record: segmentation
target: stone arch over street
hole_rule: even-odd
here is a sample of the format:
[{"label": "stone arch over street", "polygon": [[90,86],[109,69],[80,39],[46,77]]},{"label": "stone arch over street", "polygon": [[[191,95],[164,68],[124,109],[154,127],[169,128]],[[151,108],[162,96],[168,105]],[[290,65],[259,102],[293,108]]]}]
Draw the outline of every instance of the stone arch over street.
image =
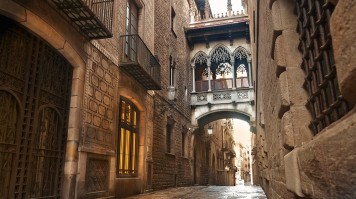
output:
[{"label": "stone arch over street", "polygon": [[220,119],[229,118],[234,118],[243,120],[249,122],[254,122],[255,117],[254,114],[253,106],[249,103],[232,103],[228,104],[217,104],[202,106],[197,106],[192,112],[192,125],[195,126],[202,126],[209,123],[209,122]]}]

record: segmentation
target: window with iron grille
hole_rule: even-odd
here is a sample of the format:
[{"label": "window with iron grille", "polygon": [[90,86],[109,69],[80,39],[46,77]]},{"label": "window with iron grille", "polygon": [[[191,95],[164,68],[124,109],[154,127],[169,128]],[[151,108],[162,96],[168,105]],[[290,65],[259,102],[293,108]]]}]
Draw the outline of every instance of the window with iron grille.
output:
[{"label": "window with iron grille", "polygon": [[139,113],[137,108],[132,102],[125,98],[121,96],[120,105],[120,110],[119,114],[120,114],[118,142],[118,175],[126,177],[129,176],[137,176],[138,172],[138,130],[139,124],[138,126]]},{"label": "window with iron grille", "polygon": [[307,103],[307,108],[311,111],[312,119],[310,126],[314,133],[316,134],[332,123],[344,116],[350,109],[347,103],[339,92],[337,80],[336,71],[333,54],[329,23],[334,7],[328,0],[296,0],[295,10],[296,9],[298,25],[297,30],[300,35],[299,41],[300,39],[299,49],[302,53],[302,63],[301,67],[305,71],[306,75],[304,84],[304,88],[308,91],[309,95]]},{"label": "window with iron grille", "polygon": [[167,124],[166,127],[166,151],[167,153],[171,153],[172,152],[171,147],[173,146],[171,146],[172,126],[171,124]]}]

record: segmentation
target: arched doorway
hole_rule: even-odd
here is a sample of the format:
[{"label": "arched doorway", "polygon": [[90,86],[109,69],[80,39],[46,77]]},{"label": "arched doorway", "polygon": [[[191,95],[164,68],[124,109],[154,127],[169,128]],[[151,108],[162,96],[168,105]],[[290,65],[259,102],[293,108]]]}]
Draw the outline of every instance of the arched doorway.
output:
[{"label": "arched doorway", "polygon": [[7,18],[0,16],[0,168],[0,177],[3,181],[0,185],[0,198],[59,198],[64,166],[70,98],[70,91],[72,79],[72,67],[63,57],[46,42]]}]

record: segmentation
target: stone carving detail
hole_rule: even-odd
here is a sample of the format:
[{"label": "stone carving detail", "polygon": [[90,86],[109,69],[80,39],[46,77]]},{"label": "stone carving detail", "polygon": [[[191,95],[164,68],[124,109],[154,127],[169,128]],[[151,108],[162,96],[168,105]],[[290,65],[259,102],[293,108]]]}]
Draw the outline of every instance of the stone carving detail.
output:
[{"label": "stone carving detail", "polygon": [[82,143],[85,149],[94,150],[97,152],[106,153],[108,150],[112,152],[114,148],[113,134],[114,112],[115,112],[114,107],[115,103],[114,99],[117,97],[115,91],[116,91],[118,79],[117,80],[116,69],[111,61],[104,56],[94,48],[91,49],[97,58],[90,62],[88,62],[86,77],[86,87],[84,101],[84,106],[86,110],[83,114],[84,119],[83,124],[84,135],[82,139]]},{"label": "stone carving detail", "polygon": [[237,93],[237,98],[240,99],[248,99],[248,91],[241,91]]},{"label": "stone carving detail", "polygon": [[[112,133],[108,131],[106,131],[86,125],[85,127],[86,131],[86,135],[84,139],[84,143],[88,146],[91,146],[92,149],[95,146],[105,146],[108,148],[112,148],[113,140]],[[98,119],[96,118],[98,117],[94,117],[94,120]],[[95,124],[95,121],[94,122]],[[92,145],[93,144],[95,145]]]},{"label": "stone carving detail", "polygon": [[103,159],[99,159],[89,158],[87,162],[86,171],[85,186],[87,191],[90,192],[105,191],[107,190],[108,182],[109,168],[109,164],[107,160]]},{"label": "stone carving detail", "polygon": [[232,98],[231,94],[230,92],[227,92],[223,93],[219,93],[213,94],[213,99],[214,101],[223,100],[231,100]]},{"label": "stone carving detail", "polygon": [[198,94],[197,97],[197,101],[200,102],[207,101],[207,95],[205,94]]},{"label": "stone carving detail", "polygon": [[233,53],[233,57],[239,59],[239,60],[246,59],[248,58],[248,54],[249,54],[247,50],[243,47],[239,46],[240,47],[237,47]]},{"label": "stone carving detail", "polygon": [[236,72],[236,78],[247,77],[247,72],[244,64],[240,64],[237,69]]},{"label": "stone carving detail", "polygon": [[212,52],[211,57],[211,62],[217,62],[215,63],[222,62],[230,61],[230,55],[229,51],[225,48],[220,46],[220,47],[217,48]]},{"label": "stone carving detail", "polygon": [[194,63],[198,63],[200,64],[207,63],[207,55],[204,53],[200,51],[195,55]]},{"label": "stone carving detail", "polygon": [[221,63],[216,70],[217,79],[222,78],[232,78],[231,74],[232,70],[232,66],[228,63]]},{"label": "stone carving detail", "polygon": [[[212,71],[210,70],[208,73],[208,68],[205,68],[203,71],[202,75],[202,79],[205,80],[212,79],[213,75]],[[209,76],[208,74],[209,72]]]}]

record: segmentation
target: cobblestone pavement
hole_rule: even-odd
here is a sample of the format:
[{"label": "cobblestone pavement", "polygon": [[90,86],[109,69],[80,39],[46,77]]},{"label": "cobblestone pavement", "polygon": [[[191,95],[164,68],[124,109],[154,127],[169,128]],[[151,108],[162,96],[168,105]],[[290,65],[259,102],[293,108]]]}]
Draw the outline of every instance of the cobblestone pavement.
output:
[{"label": "cobblestone pavement", "polygon": [[171,188],[163,190],[151,192],[127,198],[128,199],[187,199],[192,198],[201,199],[199,198],[206,199],[267,199],[264,192],[261,187],[257,186],[249,186],[240,185],[236,186],[199,186],[183,187]]}]

